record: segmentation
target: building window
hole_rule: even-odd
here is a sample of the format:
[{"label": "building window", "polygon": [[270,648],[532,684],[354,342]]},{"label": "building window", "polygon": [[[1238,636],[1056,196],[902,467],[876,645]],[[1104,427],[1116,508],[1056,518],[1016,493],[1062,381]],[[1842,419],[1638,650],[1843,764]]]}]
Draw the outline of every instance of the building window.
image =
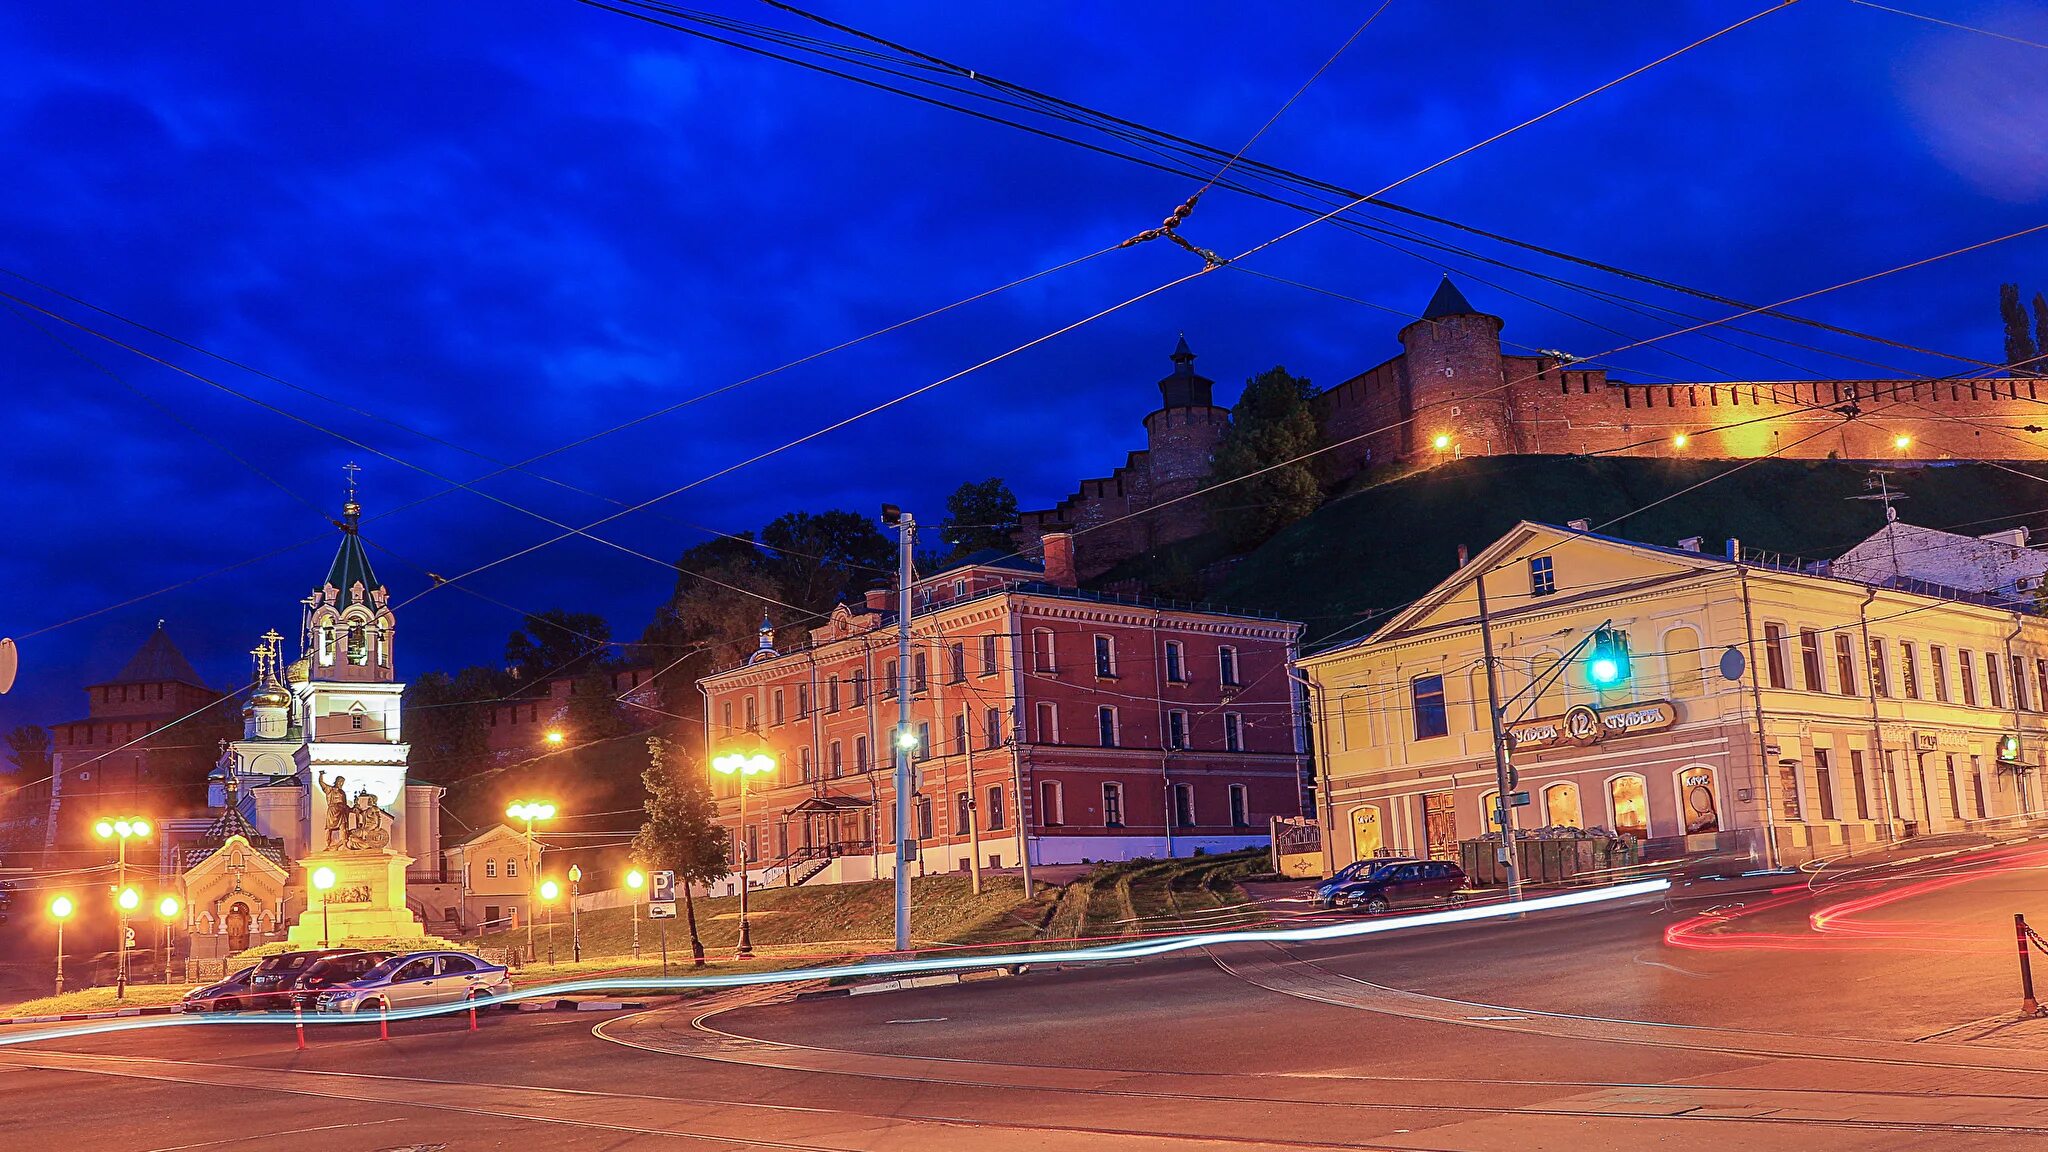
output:
[{"label": "building window", "polygon": [[1112,748],[1118,747],[1118,722],[1117,709],[1110,706],[1100,706],[1098,710],[1098,726],[1099,742],[1101,747]]},{"label": "building window", "polygon": [[1167,683],[1186,683],[1183,646],[1180,641],[1167,641],[1164,646],[1164,677]]},{"label": "building window", "polygon": [[1782,815],[1787,821],[1798,822],[1803,821],[1802,786],[1799,774],[1799,762],[1794,759],[1779,762],[1779,800]]},{"label": "building window", "polygon": [[[1649,833],[1649,815],[1645,777],[1635,774],[1623,774],[1610,780],[1608,786],[1614,828],[1616,832],[1639,840],[1647,838]],[[1489,814],[1487,827],[1493,827]]]},{"label": "building window", "polygon": [[964,754],[970,751],[968,733],[968,713],[964,710],[953,718],[954,742],[954,754]]},{"label": "building window", "polygon": [[1098,679],[1114,679],[1117,675],[1117,665],[1114,638],[1104,635],[1096,635],[1094,639],[1095,673]]},{"label": "building window", "polygon": [[834,740],[829,743],[829,751],[828,762],[830,778],[839,778],[843,772],[843,746],[842,741]]},{"label": "building window", "polygon": [[807,783],[813,779],[813,770],[810,746],[806,745],[799,748],[798,753],[800,780]]},{"label": "building window", "polygon": [[1553,559],[1548,556],[1540,556],[1529,559],[1530,592],[1532,596],[1545,596],[1555,592],[1556,586]]},{"label": "building window", "polygon": [[744,707],[745,727],[747,731],[757,731],[759,726],[758,703],[756,697],[750,693],[743,701]]},{"label": "building window", "polygon": [[851,675],[852,706],[857,708],[864,706],[867,702],[868,686],[864,671],[856,670]]},{"label": "building window", "polygon": [[1955,755],[1946,755],[1947,780],[1952,818],[1958,822],[1964,819]]},{"label": "building window", "polygon": [[1103,820],[1106,827],[1119,828],[1124,826],[1123,786],[1119,783],[1104,783],[1102,787],[1103,805]]},{"label": "building window", "polygon": [[1900,666],[1901,684],[1905,697],[1910,700],[1920,700],[1920,691],[1916,653],[1913,643],[1908,640],[1900,640],[1901,662]]},{"label": "building window", "polygon": [[771,720],[774,725],[779,726],[785,723],[785,690],[781,688],[775,688],[771,695]]},{"label": "building window", "polygon": [[495,860],[486,860],[484,870],[486,878],[497,878],[497,866]]},{"label": "building window", "polygon": [[1986,818],[1988,814],[1980,757],[1971,755],[1971,769],[1975,806],[1978,818]]},{"label": "building window", "polygon": [[1047,780],[1039,782],[1039,823],[1046,827],[1057,827],[1064,825],[1063,812],[1063,795],[1061,783],[1055,781]]},{"label": "building window", "polygon": [[1448,732],[1448,721],[1443,678],[1440,674],[1412,678],[1411,683],[1411,696],[1414,739],[1421,740],[1446,736]]},{"label": "building window", "polygon": [[721,703],[721,725],[724,730],[729,732],[734,729],[734,714],[733,705],[729,700]]},{"label": "building window", "polygon": [[[1938,702],[1949,703],[1950,698],[1945,649],[1938,645],[1929,645],[1929,670],[1935,697]],[[2048,687],[2048,681],[2044,681],[2044,687]]]},{"label": "building window", "polygon": [[1182,751],[1188,747],[1188,727],[1189,719],[1187,711],[1175,709],[1168,712],[1168,748]]},{"label": "building window", "polygon": [[2036,659],[2035,664],[2038,693],[2036,698],[2041,708],[2048,709],[2048,659]]},{"label": "building window", "polygon": [[1819,637],[1816,630],[1803,627],[1800,632],[1801,659],[1805,690],[1817,692],[1825,691]]},{"label": "building window", "polygon": [[1583,820],[1577,785],[1566,782],[1551,785],[1543,790],[1546,816],[1549,825],[1575,828],[1582,827]]},{"label": "building window", "polygon": [[919,652],[914,655],[913,672],[913,691],[920,694],[926,692],[929,686],[927,660],[925,653]]},{"label": "building window", "polygon": [[1224,731],[1224,746],[1226,751],[1235,752],[1244,752],[1244,747],[1242,714],[1226,711],[1223,715]]},{"label": "building window", "polygon": [[968,593],[968,582],[964,579],[955,579],[953,586],[953,595],[955,599],[964,598]]},{"label": "building window", "polygon": [[981,675],[986,676],[997,674],[999,666],[998,648],[999,638],[995,633],[981,637]]},{"label": "building window", "polygon": [[856,736],[854,743],[854,753],[855,771],[862,773],[869,771],[871,766],[869,758],[869,744],[867,735]]},{"label": "building window", "polygon": [[966,832],[971,826],[972,804],[969,792],[961,791],[955,794],[955,814],[954,833],[959,834]]},{"label": "building window", "polygon": [[1047,629],[1037,629],[1033,634],[1034,671],[1045,673],[1057,673],[1055,638],[1054,632]]},{"label": "building window", "polygon": [[1231,784],[1228,790],[1229,812],[1231,827],[1244,828],[1250,827],[1248,804],[1248,788],[1242,784]]},{"label": "building window", "polygon": [[1056,744],[1060,743],[1056,703],[1040,702],[1036,706],[1036,742],[1043,744]]},{"label": "building window", "polygon": [[934,837],[932,799],[928,796],[917,796],[915,803],[916,839],[921,840],[928,840]]},{"label": "building window", "polygon": [[1833,821],[1837,819],[1830,754],[1830,750],[1823,748],[1814,748],[1816,786],[1820,818],[1824,821]]},{"label": "building window", "polygon": [[967,677],[967,669],[964,643],[956,643],[950,646],[950,668],[951,680],[955,683],[964,682]]},{"label": "building window", "polygon": [[1191,784],[1181,783],[1173,785],[1173,816],[1174,826],[1178,828],[1192,828],[1197,826],[1196,821],[1194,789]]},{"label": "building window", "polygon": [[800,684],[797,689],[797,719],[808,718],[811,712],[810,697],[807,684]]},{"label": "building window", "polygon": [[516,857],[506,859],[506,877],[515,879],[518,875],[518,862]]},{"label": "building window", "polygon": [[1781,689],[1787,687],[1786,666],[1784,647],[1784,627],[1778,623],[1765,622],[1764,633],[1766,664],[1766,687]]},{"label": "building window", "polygon": [[1853,643],[1851,637],[1845,632],[1838,632],[1835,637],[1836,659],[1837,691],[1844,696],[1854,696],[1859,694],[1853,651]]},{"label": "building window", "polygon": [[1858,820],[1868,821],[1872,818],[1869,793],[1869,783],[1862,750],[1852,749],[1848,753]]},{"label": "building window", "polygon": [[1986,653],[1984,661],[1987,695],[1990,707],[2002,710],[2005,706],[1999,666],[1995,654]]},{"label": "building window", "polygon": [[1221,646],[1218,651],[1218,656],[1220,683],[1225,686],[1238,686],[1240,682],[1237,650],[1231,646]]},{"label": "building window", "polygon": [[840,696],[840,681],[837,674],[828,676],[825,688],[825,710],[828,714],[839,712],[841,707]]},{"label": "building window", "polygon": [[928,760],[932,758],[931,726],[929,722],[922,722],[918,724],[917,735],[917,759],[922,760]]},{"label": "building window", "polygon": [[984,826],[987,831],[1002,831],[1006,826],[1006,814],[1004,800],[1004,791],[1002,785],[992,785],[986,789],[984,821]]},{"label": "building window", "polygon": [[2025,660],[2016,654],[2010,657],[2011,679],[2010,683],[2014,709],[2022,711],[2030,710]]},{"label": "building window", "polygon": [[997,707],[990,707],[986,709],[985,724],[985,746],[992,749],[1000,747],[1002,743],[1001,709]]},{"label": "building window", "polygon": [[1959,680],[1962,690],[1962,698],[1965,706],[1976,707],[1978,702],[1976,678],[1972,654],[1967,650],[1957,650]]},{"label": "building window", "polygon": [[360,711],[351,713],[350,720],[352,730],[363,730],[365,726],[365,717]]},{"label": "building window", "polygon": [[881,696],[886,699],[894,699],[899,691],[899,661],[890,658],[885,665],[885,671],[884,682],[880,690]]}]

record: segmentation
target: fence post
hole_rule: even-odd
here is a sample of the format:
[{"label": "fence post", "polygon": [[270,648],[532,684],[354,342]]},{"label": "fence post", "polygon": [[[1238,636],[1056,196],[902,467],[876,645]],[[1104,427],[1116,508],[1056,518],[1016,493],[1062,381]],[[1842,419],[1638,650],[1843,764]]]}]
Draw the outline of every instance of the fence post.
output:
[{"label": "fence post", "polygon": [[2014,921],[2023,995],[2022,1011],[2025,1016],[2039,1015],[2040,1009],[2033,982],[2029,949],[2030,932],[2022,914],[2014,914]]}]

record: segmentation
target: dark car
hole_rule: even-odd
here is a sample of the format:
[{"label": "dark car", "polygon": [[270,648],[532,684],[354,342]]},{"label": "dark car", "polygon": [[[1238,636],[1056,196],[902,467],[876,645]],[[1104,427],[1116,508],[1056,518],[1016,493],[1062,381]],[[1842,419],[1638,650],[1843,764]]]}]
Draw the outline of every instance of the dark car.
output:
[{"label": "dark car", "polygon": [[192,989],[182,998],[181,1005],[184,1012],[236,1011],[250,1003],[251,981],[257,971],[258,965],[249,965],[215,983]]},{"label": "dark car", "polygon": [[321,990],[358,979],[397,953],[384,951],[354,951],[317,960],[306,967],[292,985],[291,1002],[295,1007],[314,1008]]},{"label": "dark car", "polygon": [[1406,861],[1386,864],[1345,883],[1332,894],[1335,907],[1354,909],[1372,914],[1384,913],[1395,908],[1457,906],[1465,902],[1466,876],[1458,865],[1444,861]]},{"label": "dark car", "polygon": [[1316,906],[1328,908],[1336,905],[1335,897],[1338,891],[1382,868],[1397,863],[1407,862],[1413,859],[1409,857],[1373,857],[1355,861],[1340,869],[1330,877],[1317,885],[1313,892],[1313,898]]},{"label": "dark car", "polygon": [[369,1013],[465,1002],[478,1004],[499,998],[511,991],[507,969],[467,953],[448,951],[426,951],[393,955],[354,980],[331,987],[319,994],[314,1004],[315,1011],[346,1014]]},{"label": "dark car", "polygon": [[251,1004],[260,1007],[284,1007],[290,1005],[289,993],[296,981],[314,963],[327,957],[346,954],[358,950],[342,948],[325,949],[284,953],[265,958],[258,965],[251,982]]}]

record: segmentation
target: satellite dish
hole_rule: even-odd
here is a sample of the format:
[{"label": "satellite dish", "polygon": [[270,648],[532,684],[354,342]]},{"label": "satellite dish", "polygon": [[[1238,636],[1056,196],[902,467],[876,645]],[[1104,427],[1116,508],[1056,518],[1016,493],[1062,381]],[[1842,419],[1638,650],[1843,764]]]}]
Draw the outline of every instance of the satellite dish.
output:
[{"label": "satellite dish", "polygon": [[1724,679],[1731,681],[1740,681],[1746,669],[1746,661],[1742,652],[1736,646],[1729,646],[1719,659],[1719,670]]},{"label": "satellite dish", "polygon": [[18,667],[18,653],[14,641],[9,638],[0,638],[0,694],[5,694],[10,690],[15,680]]}]

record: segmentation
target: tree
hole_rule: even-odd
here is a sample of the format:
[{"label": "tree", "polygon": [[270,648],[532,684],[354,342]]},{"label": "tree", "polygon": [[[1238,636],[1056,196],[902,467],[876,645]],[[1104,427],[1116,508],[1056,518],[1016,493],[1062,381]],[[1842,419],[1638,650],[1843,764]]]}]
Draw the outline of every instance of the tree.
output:
[{"label": "tree", "polygon": [[2035,342],[2037,358],[2030,368],[2032,375],[2048,375],[2048,296],[2038,291],[2032,301],[2036,338]]},{"label": "tree", "polygon": [[940,535],[952,548],[949,559],[957,560],[977,551],[992,548],[1007,552],[1014,548],[1013,535],[1019,524],[1018,499],[1003,479],[993,477],[983,481],[962,483],[946,500],[947,518],[940,528]]},{"label": "tree", "polygon": [[1211,484],[1226,484],[1208,497],[1214,521],[1238,548],[1249,548],[1314,510],[1321,501],[1321,488],[1312,465],[1306,461],[1291,462],[1320,446],[1321,434],[1309,403],[1312,392],[1309,380],[1291,376],[1282,366],[1250,378],[1232,413],[1232,422],[1212,456]]},{"label": "tree", "polygon": [[2004,348],[2006,361],[2012,375],[2038,375],[2037,360],[2039,352],[2029,330],[2027,312],[2021,302],[2020,290],[2018,284],[2000,284],[2000,310],[2004,326]]},{"label": "tree", "polygon": [[491,761],[486,732],[490,702],[500,694],[501,672],[473,665],[452,676],[442,672],[429,672],[414,679],[405,690],[403,702],[403,726],[411,751],[409,763],[422,779],[446,785],[466,778],[486,769]]},{"label": "tree", "polygon": [[524,617],[522,629],[513,631],[508,638],[504,657],[522,684],[531,684],[553,676],[579,672],[586,666],[600,661],[610,642],[609,626],[600,615],[553,610]]},{"label": "tree", "polygon": [[567,710],[567,722],[576,742],[586,744],[628,734],[635,726],[633,719],[614,693],[611,674],[603,668],[592,668],[576,679]]},{"label": "tree", "polygon": [[735,664],[753,649],[764,605],[780,591],[766,570],[763,556],[748,535],[737,539],[720,537],[686,550],[678,560],[679,574],[670,598],[657,610],[641,639],[669,669],[657,681],[666,711],[693,716],[702,708],[695,681],[712,668]]},{"label": "tree", "polygon": [[50,757],[51,737],[47,730],[38,725],[28,724],[13,728],[7,733],[8,761],[15,767],[9,771],[18,771],[33,779],[38,779],[48,774],[51,761]]},{"label": "tree", "polygon": [[[767,551],[766,569],[781,592],[780,599],[808,613],[824,616],[839,599],[856,597],[863,588],[892,571],[893,547],[872,518],[848,511],[832,510],[819,513],[793,512],[777,518],[761,530],[761,543]],[[808,625],[816,621],[801,618],[787,623]]]},{"label": "tree", "polygon": [[658,735],[648,737],[649,763],[642,776],[648,796],[644,804],[648,817],[632,844],[634,855],[651,867],[674,871],[683,896],[694,964],[701,966],[706,958],[694,913],[691,885],[716,881],[729,873],[726,832],[716,823],[716,804],[701,773],[685,759],[679,772],[670,762],[671,743]]}]

